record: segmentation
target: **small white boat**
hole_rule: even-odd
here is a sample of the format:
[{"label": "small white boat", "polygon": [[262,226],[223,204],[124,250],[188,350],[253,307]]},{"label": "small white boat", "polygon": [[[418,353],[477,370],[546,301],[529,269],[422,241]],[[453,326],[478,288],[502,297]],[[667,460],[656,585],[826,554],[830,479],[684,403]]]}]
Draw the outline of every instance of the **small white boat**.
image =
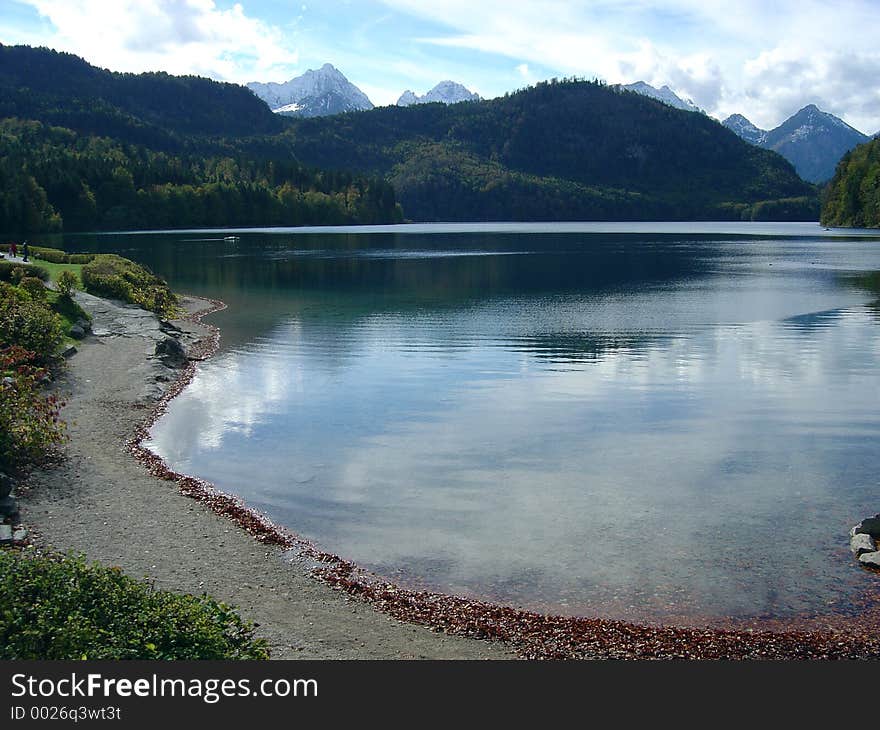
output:
[{"label": "small white boat", "polygon": [[240,241],[240,237],[238,236],[226,236],[223,238],[224,242],[236,242]]}]

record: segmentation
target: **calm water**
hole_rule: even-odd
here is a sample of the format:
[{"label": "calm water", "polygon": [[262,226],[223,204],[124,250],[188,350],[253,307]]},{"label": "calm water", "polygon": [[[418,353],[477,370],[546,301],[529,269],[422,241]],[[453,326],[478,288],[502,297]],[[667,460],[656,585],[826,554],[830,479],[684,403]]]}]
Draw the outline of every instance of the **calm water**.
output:
[{"label": "calm water", "polygon": [[402,582],[547,610],[632,617],[788,615],[843,610],[875,579],[857,568],[848,551],[849,525],[880,509],[880,308],[874,296],[844,283],[845,274],[880,268],[880,238],[823,237],[817,226],[599,226],[419,227],[396,233],[250,231],[235,245],[204,232],[100,237],[99,246],[148,263],[179,289],[224,299],[230,308],[212,319],[223,332],[223,346],[153,430],[151,446],[176,469],[206,478],[323,547]]}]

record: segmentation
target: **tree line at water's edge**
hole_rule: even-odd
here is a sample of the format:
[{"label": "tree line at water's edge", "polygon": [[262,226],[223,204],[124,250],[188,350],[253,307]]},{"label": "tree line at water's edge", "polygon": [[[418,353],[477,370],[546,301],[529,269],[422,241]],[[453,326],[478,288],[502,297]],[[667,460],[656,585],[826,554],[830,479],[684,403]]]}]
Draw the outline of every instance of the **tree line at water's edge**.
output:
[{"label": "tree line at water's edge", "polygon": [[391,184],[346,173],[308,170],[293,160],[257,160],[244,155],[207,157],[196,153],[172,154],[101,137],[82,135],[68,129],[46,126],[39,121],[0,120],[0,231],[22,233],[86,230],[104,230],[365,223],[399,222],[401,215]]},{"label": "tree line at water's edge", "polygon": [[838,166],[834,177],[823,194],[822,223],[831,226],[854,227],[880,227],[880,137],[857,147],[845,154]]}]

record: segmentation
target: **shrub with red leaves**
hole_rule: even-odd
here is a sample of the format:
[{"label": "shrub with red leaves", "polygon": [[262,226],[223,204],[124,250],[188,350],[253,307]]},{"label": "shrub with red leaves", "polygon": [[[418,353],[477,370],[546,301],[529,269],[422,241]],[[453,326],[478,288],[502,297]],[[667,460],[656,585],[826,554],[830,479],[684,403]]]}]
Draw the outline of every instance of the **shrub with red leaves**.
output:
[{"label": "shrub with red leaves", "polygon": [[42,462],[65,437],[65,425],[58,417],[63,404],[56,395],[45,393],[43,386],[48,376],[48,371],[34,364],[36,354],[19,346],[10,346],[0,350],[0,470],[9,473],[19,472],[25,465]]}]

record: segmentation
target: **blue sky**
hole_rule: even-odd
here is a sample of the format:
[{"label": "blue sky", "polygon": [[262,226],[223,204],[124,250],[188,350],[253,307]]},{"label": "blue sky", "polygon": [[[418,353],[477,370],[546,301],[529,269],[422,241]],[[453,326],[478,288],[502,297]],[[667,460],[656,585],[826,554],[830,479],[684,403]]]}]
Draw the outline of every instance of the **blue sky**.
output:
[{"label": "blue sky", "polygon": [[97,65],[121,71],[164,70],[173,73],[195,73],[229,81],[283,81],[326,62],[333,63],[378,104],[392,103],[405,88],[421,93],[448,77],[489,98],[551,76],[599,77],[611,83],[644,80],[657,86],[666,84],[719,118],[740,111],[762,127],[773,127],[805,104],[815,103],[868,133],[880,130],[880,0],[776,0],[724,0],[669,0],[662,2],[603,0],[564,2],[557,0],[324,0],[320,2],[287,2],[279,0],[0,0],[0,42],[47,46],[76,53]]}]

